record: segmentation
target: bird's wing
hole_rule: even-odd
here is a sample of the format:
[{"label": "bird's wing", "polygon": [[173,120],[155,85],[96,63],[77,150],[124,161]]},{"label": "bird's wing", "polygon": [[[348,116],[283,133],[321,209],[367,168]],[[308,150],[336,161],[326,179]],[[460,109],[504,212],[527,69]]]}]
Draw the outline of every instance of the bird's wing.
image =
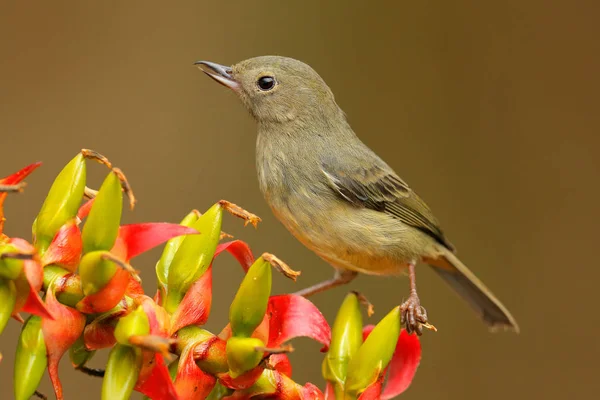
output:
[{"label": "bird's wing", "polygon": [[386,165],[372,164],[368,165],[359,162],[354,164],[354,168],[344,171],[327,163],[321,163],[321,169],[327,179],[329,186],[342,198],[358,207],[363,207],[385,213],[409,225],[426,233],[445,246],[452,250],[453,246],[448,241],[441,230],[437,221],[428,207],[409,186]]}]

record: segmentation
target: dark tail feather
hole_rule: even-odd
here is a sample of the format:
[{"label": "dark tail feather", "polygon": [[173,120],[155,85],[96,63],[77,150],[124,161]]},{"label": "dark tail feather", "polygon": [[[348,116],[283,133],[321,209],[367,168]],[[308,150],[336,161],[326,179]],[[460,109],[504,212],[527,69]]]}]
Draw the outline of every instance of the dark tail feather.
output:
[{"label": "dark tail feather", "polygon": [[439,259],[433,260],[426,260],[433,266],[435,271],[470,305],[490,328],[492,330],[511,330],[519,333],[519,328],[517,322],[506,308],[480,280],[451,252],[444,249],[444,253]]}]

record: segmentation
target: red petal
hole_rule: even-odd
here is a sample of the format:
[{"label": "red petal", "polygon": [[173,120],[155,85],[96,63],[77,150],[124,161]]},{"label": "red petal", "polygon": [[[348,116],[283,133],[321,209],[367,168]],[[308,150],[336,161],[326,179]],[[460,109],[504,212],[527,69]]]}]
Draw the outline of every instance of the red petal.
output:
[{"label": "red petal", "polygon": [[142,286],[140,282],[136,281],[133,277],[130,277],[129,282],[126,289],[126,294],[131,297],[135,298],[139,296],[144,296],[144,291]]},{"label": "red petal", "polygon": [[358,400],[378,400],[382,399],[381,395],[382,385],[384,374],[379,379],[366,388],[358,398]]},{"label": "red petal", "polygon": [[329,382],[327,382],[326,387],[325,396],[325,400],[336,400],[335,398],[335,394],[333,385]]},{"label": "red petal", "polygon": [[291,377],[292,375],[292,366],[288,356],[285,354],[272,354],[269,358],[268,363],[274,370],[278,371],[282,374]]},{"label": "red petal", "polygon": [[150,334],[168,338],[169,334],[170,316],[164,308],[158,305],[149,297],[145,296],[145,298],[142,302],[142,306],[148,318],[150,327]]},{"label": "red petal", "polygon": [[153,367],[150,373],[143,382],[139,381],[134,389],[152,399],[171,400],[179,400],[173,383],[170,377],[168,369],[165,364],[162,355],[155,353],[153,358],[151,361]]},{"label": "red petal", "polygon": [[322,400],[326,399],[322,391],[312,383],[306,383],[304,387],[302,388],[301,393],[301,399],[306,400]]},{"label": "red petal", "polygon": [[[23,264],[23,269],[25,277],[29,285],[29,293],[25,303],[22,308],[23,311],[42,317],[42,318],[53,319],[53,317],[40,297],[38,292],[40,291],[43,281],[43,270],[41,266],[37,261],[31,260],[25,260]],[[21,311],[15,307],[15,313]]]},{"label": "red petal", "polygon": [[85,345],[88,350],[97,350],[112,347],[116,342],[114,335],[115,326],[108,323],[94,321],[84,328],[84,341]]},{"label": "red petal", "polygon": [[375,325],[368,325],[363,328],[363,342],[365,341],[373,329],[374,329]]},{"label": "red petal", "polygon": [[194,346],[189,346],[185,348],[180,357],[177,374],[175,381],[175,388],[180,400],[198,400],[206,398],[213,388],[216,382],[216,378],[202,371],[196,364],[193,357],[193,350]]},{"label": "red petal", "polygon": [[94,197],[86,202],[79,208],[77,216],[79,220],[83,220],[86,216],[87,217],[91,209],[95,199]]},{"label": "red petal", "polygon": [[30,292],[25,304],[20,311],[23,311],[35,315],[39,316],[46,319],[53,319],[52,315],[48,312],[44,303],[37,292],[33,292],[33,288]]},{"label": "red petal", "polygon": [[241,265],[245,272],[247,272],[249,268],[254,262],[254,257],[248,245],[244,242],[240,240],[235,240],[228,242],[219,244],[216,249],[214,256],[215,257],[223,251],[227,251],[236,258]]},{"label": "red petal", "polygon": [[[143,354],[143,361],[142,368],[139,375],[135,390],[145,394],[151,398],[160,399],[178,399],[168,371],[164,363],[162,355],[146,351]],[[148,318],[150,329],[149,334],[167,338],[168,337],[169,325],[169,316],[165,309],[157,305],[149,296],[140,296],[139,301],[144,311]]]},{"label": "red petal", "polygon": [[52,289],[47,291],[46,302],[47,308],[55,319],[42,319],[42,330],[47,351],[48,359],[48,371],[55,393],[57,400],[63,400],[62,387],[58,375],[58,367],[60,359],[68,349],[79,337],[83,331],[86,321],[85,316],[74,309],[58,302]]},{"label": "red petal", "polygon": [[13,185],[19,183],[24,180],[27,176],[42,164],[41,162],[37,162],[27,166],[20,170],[4,178],[0,179],[0,183],[6,185]]},{"label": "red petal", "polygon": [[259,366],[235,378],[231,378],[231,376],[227,373],[219,374],[218,376],[220,383],[229,388],[240,390],[246,389],[251,387],[261,375],[265,369],[259,365]]},{"label": "red petal", "polygon": [[270,323],[268,347],[276,347],[293,338],[302,336],[309,337],[325,345],[321,351],[327,351],[331,338],[331,332],[329,324],[315,305],[303,297],[295,295],[279,295],[270,297],[267,314],[270,315]]},{"label": "red petal", "polygon": [[[53,319],[51,315],[47,310],[43,302],[38,293],[42,287],[43,281],[43,269],[40,263],[35,260],[23,260],[23,274],[19,278],[14,281],[17,288],[17,299],[14,307],[13,314],[23,311],[45,318]],[[31,254],[35,253],[35,249],[30,243],[23,239],[19,238],[13,238],[8,242],[13,245],[21,252],[25,254]]]},{"label": "red petal", "polygon": [[94,313],[100,313],[108,311],[118,304],[125,294],[129,284],[130,278],[130,273],[120,268],[118,268],[115,274],[107,284],[98,292],[84,297],[77,305],[77,309],[82,312],[89,314]]},{"label": "red petal", "polygon": [[122,239],[125,244],[127,251],[127,255],[126,260],[129,260],[144,252],[149,250],[167,241],[172,238],[183,235],[200,233],[195,229],[177,224],[165,223],[142,223],[136,224],[124,225],[120,227],[118,236]]},{"label": "red petal", "polygon": [[390,399],[402,393],[410,386],[420,362],[421,356],[421,345],[418,336],[414,334],[412,335],[408,334],[406,330],[402,330],[398,340],[395,352],[391,361],[388,367],[388,377],[387,382],[381,397],[383,400]]},{"label": "red petal", "polygon": [[[41,161],[30,165],[15,173],[11,175],[4,178],[0,179],[0,184],[7,185],[12,185],[16,184],[20,182],[26,177],[34,170],[41,165]],[[6,238],[6,236],[2,234],[5,219],[4,218],[3,204],[8,194],[9,193],[4,192],[0,192],[0,239]]]},{"label": "red petal", "polygon": [[74,220],[63,225],[56,234],[43,256],[41,260],[42,266],[52,264],[56,264],[63,267],[71,272],[75,272],[80,260],[82,249],[82,240],[80,230]]},{"label": "red petal", "polygon": [[210,314],[212,299],[212,265],[205,272],[189,289],[173,315],[172,320],[171,333],[175,333],[180,329],[189,325],[201,325],[205,324]]}]

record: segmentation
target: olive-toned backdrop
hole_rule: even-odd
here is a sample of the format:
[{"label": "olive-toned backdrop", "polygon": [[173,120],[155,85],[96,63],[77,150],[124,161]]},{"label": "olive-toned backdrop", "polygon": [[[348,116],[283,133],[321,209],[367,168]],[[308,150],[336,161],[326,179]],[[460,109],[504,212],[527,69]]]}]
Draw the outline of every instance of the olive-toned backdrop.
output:
[{"label": "olive-toned backdrop", "polygon": [[[205,209],[223,197],[264,217],[260,229],[242,228],[240,222],[227,217],[223,229],[250,243],[256,253],[271,251],[304,273],[296,285],[276,277],[274,292],[288,292],[331,276],[332,269],[293,239],[273,217],[259,194],[254,169],[255,125],[233,94],[213,82],[191,65],[198,58],[228,64],[257,55],[274,54],[291,56],[308,62],[327,80],[357,133],[429,202],[465,261],[511,309],[521,325],[522,334],[490,334],[463,303],[426,266],[418,270],[421,297],[439,332],[424,334],[422,366],[404,399],[559,399],[597,396],[600,322],[598,315],[598,221],[599,47],[598,8],[593,2],[526,1],[484,2],[473,1],[303,2],[143,1],[68,2],[16,1],[0,0],[0,175],[6,175],[33,161],[42,160],[45,165],[31,176],[25,193],[7,199],[7,234],[29,237],[31,223],[55,174],[83,146],[103,153],[126,172],[140,201],[134,212],[126,212],[125,221],[177,221],[192,208]],[[216,332],[226,323],[228,306],[243,273],[226,255],[215,270],[215,302],[208,328]],[[360,277],[350,287],[364,292],[377,307],[374,323],[407,295],[407,280]],[[298,382],[311,381],[321,386],[319,345],[299,339],[292,357]],[[20,325],[12,321],[0,339],[0,399],[12,399],[12,362]],[[67,399],[99,399],[100,380],[74,372],[65,359],[60,367]],[[330,322],[349,287],[313,298]],[[158,249],[136,261],[149,291],[154,287],[153,268]],[[93,166],[92,183],[97,186],[106,169]],[[40,390],[52,393],[47,377]],[[91,365],[102,366],[101,355]]]}]

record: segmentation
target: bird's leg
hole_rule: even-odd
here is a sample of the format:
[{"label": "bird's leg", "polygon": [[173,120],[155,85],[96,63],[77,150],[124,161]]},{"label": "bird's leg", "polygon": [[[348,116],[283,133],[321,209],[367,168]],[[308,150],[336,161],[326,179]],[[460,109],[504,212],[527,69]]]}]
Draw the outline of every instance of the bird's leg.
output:
[{"label": "bird's leg", "polygon": [[317,293],[325,291],[332,288],[346,284],[353,280],[359,273],[353,271],[347,270],[340,270],[336,269],[335,275],[332,279],[326,280],[304,289],[293,294],[307,297]]},{"label": "bird's leg", "polygon": [[425,327],[429,329],[436,330],[432,325],[428,324],[427,313],[425,309],[420,304],[420,300],[417,293],[416,284],[415,263],[411,263],[408,268],[408,272],[410,285],[410,293],[408,298],[401,306],[402,324],[405,325],[406,329],[409,334],[414,332],[418,335],[422,335],[422,328]]}]

